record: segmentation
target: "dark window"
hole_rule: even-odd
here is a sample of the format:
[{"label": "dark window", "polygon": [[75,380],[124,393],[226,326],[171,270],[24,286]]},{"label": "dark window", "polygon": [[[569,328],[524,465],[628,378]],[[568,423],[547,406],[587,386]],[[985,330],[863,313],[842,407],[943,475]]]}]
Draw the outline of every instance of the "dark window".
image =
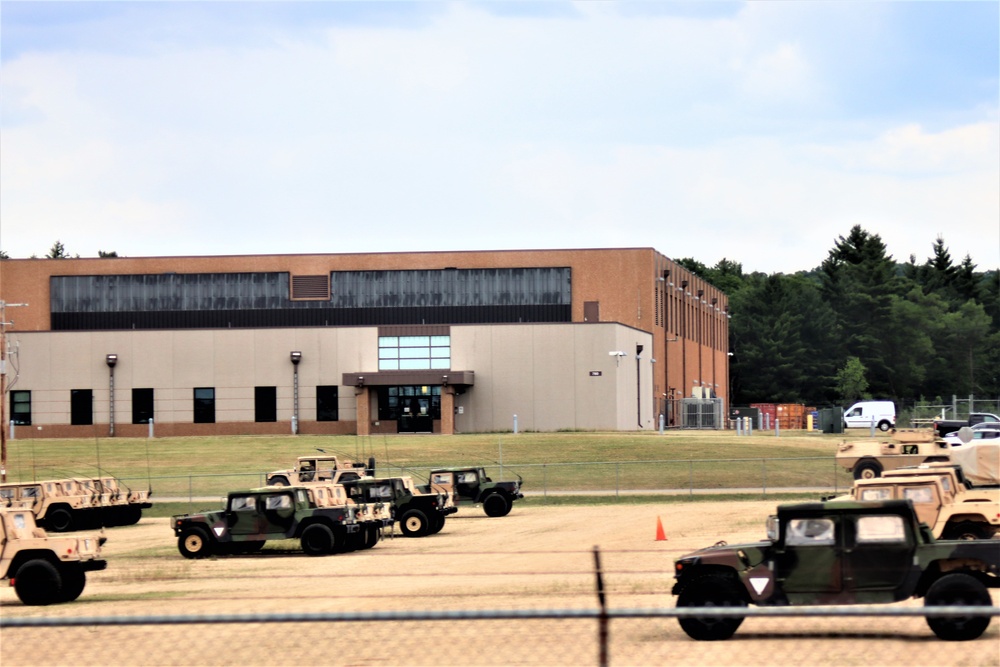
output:
[{"label": "dark window", "polygon": [[316,403],[317,421],[339,421],[338,393],[338,386],[317,386]]},{"label": "dark window", "polygon": [[419,417],[428,417],[432,419],[440,419],[441,393],[441,386],[391,386],[391,387],[377,387],[378,399],[378,409],[379,419],[387,421]]},{"label": "dark window", "polygon": [[215,423],[215,392],[214,388],[194,388],[194,423]]},{"label": "dark window", "polygon": [[10,397],[11,413],[11,422],[16,425],[31,425],[31,392],[27,390],[19,390],[17,391],[11,391]]},{"label": "dark window", "polygon": [[71,390],[71,425],[93,425],[93,399],[92,390],[88,389]]},{"label": "dark window", "polygon": [[154,413],[154,390],[151,388],[132,388],[132,424],[139,424],[148,423],[153,419]]},{"label": "dark window", "polygon": [[276,397],[276,387],[270,386],[259,386],[255,388],[255,422],[277,422]]}]

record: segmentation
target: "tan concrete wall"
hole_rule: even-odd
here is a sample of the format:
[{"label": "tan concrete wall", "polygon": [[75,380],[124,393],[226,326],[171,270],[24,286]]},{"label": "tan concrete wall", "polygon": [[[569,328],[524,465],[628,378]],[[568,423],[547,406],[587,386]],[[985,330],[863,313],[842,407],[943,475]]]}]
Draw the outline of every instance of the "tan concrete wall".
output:
[{"label": "tan concrete wall", "polygon": [[[315,387],[320,384],[339,385],[344,372],[377,372],[377,327],[342,328],[180,331],[80,332],[30,332],[11,335],[20,374],[15,388],[32,391],[32,436],[47,437],[107,435],[110,408],[108,352],[119,355],[115,371],[115,435],[145,436],[148,426],[131,424],[131,388],[154,388],[155,435],[262,433],[290,433],[293,404],[293,368],[288,355],[293,349],[303,352],[298,368],[300,433],[382,432],[389,424],[374,426],[378,409],[368,387],[356,396],[354,387],[339,386],[340,423],[315,423]],[[581,324],[474,326],[452,326],[452,368],[475,371],[476,383],[453,401],[464,412],[454,416],[454,428],[460,432],[512,430],[514,414],[518,414],[518,430],[637,430],[635,343],[642,343],[647,350],[640,361],[642,428],[654,428],[649,333],[611,323]],[[94,391],[94,426],[71,426],[69,391],[74,388]],[[216,424],[193,424],[193,388],[214,386],[216,393]],[[254,423],[254,386],[276,386],[278,422]],[[618,360],[607,352],[621,349],[629,355]],[[434,428],[451,428],[450,418]],[[28,436],[28,427],[20,427],[21,438]]]}]

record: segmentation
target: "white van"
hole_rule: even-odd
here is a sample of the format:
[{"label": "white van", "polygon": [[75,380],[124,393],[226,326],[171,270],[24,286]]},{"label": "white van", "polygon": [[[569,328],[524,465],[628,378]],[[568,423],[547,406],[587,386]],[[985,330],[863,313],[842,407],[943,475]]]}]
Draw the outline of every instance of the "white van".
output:
[{"label": "white van", "polygon": [[873,423],[883,432],[895,427],[896,417],[895,407],[893,401],[862,401],[854,404],[844,412],[844,428],[870,428]]}]

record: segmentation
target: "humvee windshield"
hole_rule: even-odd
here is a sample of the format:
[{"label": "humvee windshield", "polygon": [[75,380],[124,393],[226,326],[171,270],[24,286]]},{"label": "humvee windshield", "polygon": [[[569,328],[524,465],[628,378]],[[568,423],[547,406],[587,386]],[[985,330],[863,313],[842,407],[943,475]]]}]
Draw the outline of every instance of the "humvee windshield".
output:
[{"label": "humvee windshield", "polygon": [[804,518],[800,519],[793,519],[788,522],[788,533],[785,544],[796,546],[829,545],[834,544],[834,532],[835,524],[831,519],[821,518]]}]

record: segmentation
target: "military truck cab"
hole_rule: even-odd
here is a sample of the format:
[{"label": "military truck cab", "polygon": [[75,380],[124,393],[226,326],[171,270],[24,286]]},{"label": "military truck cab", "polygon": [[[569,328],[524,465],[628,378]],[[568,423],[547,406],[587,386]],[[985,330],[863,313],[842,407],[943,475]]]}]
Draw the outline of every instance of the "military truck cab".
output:
[{"label": "military truck cab", "polygon": [[491,517],[500,517],[508,515],[515,501],[524,498],[521,488],[523,480],[494,482],[482,467],[468,467],[464,468],[449,468],[432,470],[429,476],[429,483],[427,487],[430,491],[453,492],[456,504],[481,504],[485,513]]},{"label": "military truck cab", "polygon": [[[229,493],[223,510],[173,516],[171,524],[178,539],[178,550],[184,557],[194,559],[221,554],[258,552],[268,540],[298,539],[304,552],[309,555],[325,555],[348,550],[358,542],[348,537],[366,528],[358,522],[356,507],[347,503],[346,494],[319,493],[316,488],[295,486],[291,487],[269,487]],[[378,541],[361,540],[361,547],[371,547]]]},{"label": "military truck cab", "polygon": [[8,580],[20,600],[27,605],[43,605],[75,601],[82,593],[86,584],[86,572],[104,570],[108,564],[101,556],[101,548],[107,539],[100,535],[50,536],[35,524],[33,512],[27,508],[15,509],[0,509],[0,579]]},{"label": "military truck cab", "polygon": [[430,490],[417,487],[410,476],[376,478],[378,477],[361,476],[345,471],[337,476],[337,480],[344,484],[350,497],[362,502],[373,503],[383,503],[389,506],[392,523],[399,522],[401,533],[406,537],[423,537],[435,534],[442,530],[447,516],[457,511],[452,493],[444,490]]},{"label": "military truck cab", "polygon": [[[779,506],[777,514],[767,520],[767,540],[734,546],[722,542],[676,560],[674,593],[679,607],[876,604],[896,602],[914,597],[923,597],[926,605],[992,605],[988,588],[1000,588],[1000,550],[990,541],[936,541],[927,526],[919,522],[910,500],[891,500],[882,502],[829,502]],[[744,620],[739,616],[688,616],[679,618],[680,625],[691,638],[702,640],[728,639]],[[939,638],[953,640],[977,639],[989,625],[990,616],[960,617],[927,617],[927,623]]]}]

